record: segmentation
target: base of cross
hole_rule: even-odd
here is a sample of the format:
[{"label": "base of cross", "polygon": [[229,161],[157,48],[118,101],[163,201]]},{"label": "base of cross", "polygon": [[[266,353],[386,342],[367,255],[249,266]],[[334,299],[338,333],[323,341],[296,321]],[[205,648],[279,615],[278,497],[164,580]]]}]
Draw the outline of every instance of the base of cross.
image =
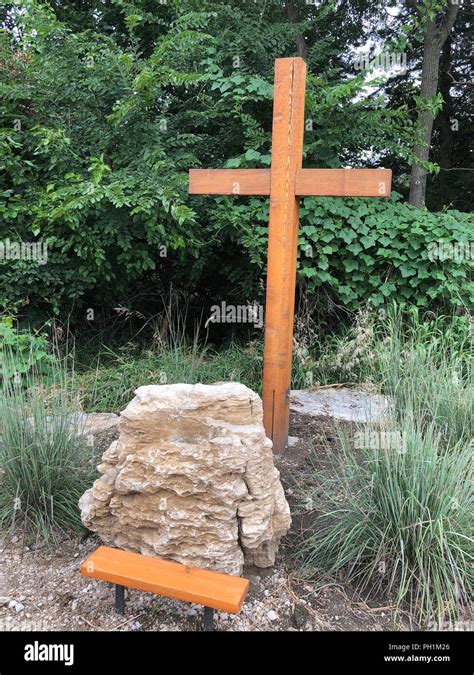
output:
[{"label": "base of cross", "polygon": [[272,135],[272,169],[260,169],[190,170],[189,194],[261,195],[270,197],[264,352],[263,395],[264,424],[268,438],[272,439],[274,453],[283,452],[288,442],[293,335],[298,239],[299,199],[303,196],[389,197],[391,188],[391,170],[381,169],[302,169],[306,63],[300,57],[275,59],[274,97]]}]

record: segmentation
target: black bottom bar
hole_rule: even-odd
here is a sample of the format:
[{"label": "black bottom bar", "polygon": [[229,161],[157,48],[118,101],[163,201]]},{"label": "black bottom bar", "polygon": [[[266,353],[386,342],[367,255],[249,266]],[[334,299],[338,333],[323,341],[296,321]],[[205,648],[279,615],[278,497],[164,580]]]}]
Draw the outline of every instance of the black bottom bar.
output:
[{"label": "black bottom bar", "polygon": [[214,621],[213,623],[214,615],[214,609],[208,607],[204,607],[204,617],[203,628],[204,632],[207,632],[214,631]]},{"label": "black bottom bar", "polygon": [[[330,675],[334,675],[342,669],[347,674],[354,673],[354,664],[362,661],[365,675],[435,675],[472,674],[472,653],[472,633],[469,620],[464,631],[391,632],[331,631],[278,632],[273,635],[278,649],[272,650],[278,655],[284,650],[294,653],[303,646],[308,651],[317,649],[318,657],[333,664]],[[61,673],[67,675],[92,675],[96,673],[115,675],[123,670],[124,654],[156,654],[160,638],[154,630],[129,630],[122,631],[86,630],[61,632],[34,630],[34,621],[15,617],[15,623],[25,621],[25,627],[5,630],[5,620],[0,621],[0,664],[3,675],[27,673],[34,675]],[[180,655],[180,672],[195,674],[196,669],[196,655],[202,647],[203,638],[197,631],[166,632],[166,646]],[[29,660],[25,658],[27,653],[35,655],[44,646],[52,657],[57,651],[57,644],[64,645],[63,655],[72,655],[72,650],[65,647],[74,646],[73,663]],[[265,633],[265,639],[273,643],[272,634]],[[132,675],[145,675],[136,668]],[[38,629],[45,626],[38,618]],[[257,623],[256,628],[267,629],[266,625],[261,626]],[[396,661],[404,656],[405,662]],[[200,624],[203,617],[200,609]],[[38,640],[38,648],[33,644]]]},{"label": "black bottom bar", "polygon": [[124,595],[125,587],[115,584],[115,609],[117,613],[123,615],[125,611],[125,599]]}]

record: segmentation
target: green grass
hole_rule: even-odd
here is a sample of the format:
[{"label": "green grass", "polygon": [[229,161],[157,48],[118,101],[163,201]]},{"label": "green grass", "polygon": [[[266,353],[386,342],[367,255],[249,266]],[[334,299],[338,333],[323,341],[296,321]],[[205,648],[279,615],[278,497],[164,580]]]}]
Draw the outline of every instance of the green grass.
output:
[{"label": "green grass", "polygon": [[152,384],[195,383],[212,383],[231,380],[243,383],[260,393],[262,365],[261,347],[257,342],[245,346],[233,343],[218,351],[195,342],[190,344],[180,344],[172,348],[158,347],[155,352],[147,351],[130,356],[113,353],[109,350],[107,356],[108,364],[77,374],[78,393],[84,410],[98,412],[119,412],[133,399],[135,390],[140,386]]},{"label": "green grass", "polygon": [[431,313],[422,314],[416,307],[403,310],[394,304],[377,312],[368,308],[362,308],[353,317],[350,325],[333,334],[325,334],[312,324],[311,316],[296,320],[295,328],[293,368],[293,387],[308,387],[312,381],[314,386],[341,383],[352,385],[364,384],[380,387],[392,394],[398,373],[394,369],[399,358],[401,368],[406,360],[406,369],[411,368],[412,360],[406,358],[414,353],[425,358],[425,363],[443,367],[449,364],[453,374],[465,379],[469,373],[472,379],[472,366],[474,354],[474,325],[469,315],[449,316],[436,316]]},{"label": "green grass", "polygon": [[189,336],[188,305],[189,299],[171,291],[163,301],[163,309],[155,323],[152,337],[144,347],[134,340],[120,348],[113,349],[102,345],[96,354],[84,354],[78,351],[79,359],[76,358],[77,374],[76,386],[84,410],[92,412],[121,412],[133,398],[135,390],[142,385],[184,383],[212,383],[231,380],[241,382],[260,393],[261,388],[263,357],[263,341],[257,340],[244,344],[231,340],[219,349],[212,346],[206,340],[207,335],[199,323],[194,325],[193,335]]},{"label": "green grass", "polygon": [[[95,460],[93,452],[82,435],[80,423],[71,413],[78,410],[78,404],[72,390],[70,375],[65,372],[61,363],[57,362],[48,372],[48,387],[43,386],[41,374],[34,369],[19,379],[4,380],[0,392],[0,526],[13,529],[20,527],[37,536],[47,539],[57,531],[80,527],[78,500],[85,490],[91,486],[95,473]],[[3,360],[9,357],[3,352]]]}]

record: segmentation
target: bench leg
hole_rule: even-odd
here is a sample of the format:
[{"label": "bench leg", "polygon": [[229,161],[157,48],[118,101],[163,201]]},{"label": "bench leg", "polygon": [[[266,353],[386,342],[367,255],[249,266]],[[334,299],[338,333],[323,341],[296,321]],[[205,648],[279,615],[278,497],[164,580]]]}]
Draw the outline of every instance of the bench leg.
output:
[{"label": "bench leg", "polygon": [[214,621],[213,623],[214,615],[214,608],[204,607],[204,615],[203,630],[206,632],[214,631]]},{"label": "bench leg", "polygon": [[125,611],[125,598],[124,593],[125,589],[123,586],[115,584],[115,609],[117,613],[123,615]]}]

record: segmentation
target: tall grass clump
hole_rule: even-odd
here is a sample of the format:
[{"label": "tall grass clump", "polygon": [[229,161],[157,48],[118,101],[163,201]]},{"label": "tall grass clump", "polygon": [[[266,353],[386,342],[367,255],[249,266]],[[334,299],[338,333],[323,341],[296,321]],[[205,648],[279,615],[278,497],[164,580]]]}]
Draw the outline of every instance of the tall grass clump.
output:
[{"label": "tall grass clump", "polygon": [[474,438],[474,358],[472,333],[466,317],[447,318],[441,317],[421,321],[417,311],[412,311],[407,321],[398,310],[389,314],[385,328],[386,333],[378,348],[378,357],[382,390],[392,399],[396,412],[410,410],[422,428],[433,424],[448,447],[460,440],[467,442]]},{"label": "tall grass clump", "polygon": [[[55,532],[81,526],[78,508],[78,499],[92,483],[95,472],[93,453],[83,434],[81,416],[77,415],[78,402],[72,392],[72,380],[63,363],[56,361],[49,364],[47,387],[43,382],[41,374],[34,367],[26,373],[2,379],[0,387],[0,527],[14,529],[19,526],[29,533],[46,539]],[[10,357],[4,350],[1,355],[3,373]]]},{"label": "tall grass clump", "polygon": [[[345,573],[360,592],[369,596],[383,591],[398,609],[404,607],[422,624],[431,621],[459,620],[467,612],[473,589],[473,521],[472,448],[469,444],[460,442],[448,450],[432,425],[422,431],[408,418],[398,422],[396,435],[402,442],[394,447],[384,447],[384,443],[367,443],[368,447],[355,451],[347,435],[341,434],[342,451],[332,468],[331,477],[313,476],[316,484],[310,492],[314,508],[321,514],[303,547],[304,567],[310,570],[325,570],[332,574]],[[381,433],[374,428],[370,437],[375,439]]]},{"label": "tall grass clump", "polygon": [[303,545],[304,567],[310,570],[325,570],[333,574],[345,573],[360,591],[368,596],[383,592],[392,598],[396,609],[405,608],[422,624],[429,621],[460,620],[468,614],[473,591],[473,425],[474,393],[472,342],[468,317],[421,317],[415,309],[404,313],[393,307],[382,322],[374,324],[372,347],[374,354],[373,381],[390,400],[386,419],[369,425],[357,435],[358,443],[341,431],[340,436],[341,453],[336,457],[328,475],[314,474],[310,480],[316,487],[308,490],[317,518]]}]

